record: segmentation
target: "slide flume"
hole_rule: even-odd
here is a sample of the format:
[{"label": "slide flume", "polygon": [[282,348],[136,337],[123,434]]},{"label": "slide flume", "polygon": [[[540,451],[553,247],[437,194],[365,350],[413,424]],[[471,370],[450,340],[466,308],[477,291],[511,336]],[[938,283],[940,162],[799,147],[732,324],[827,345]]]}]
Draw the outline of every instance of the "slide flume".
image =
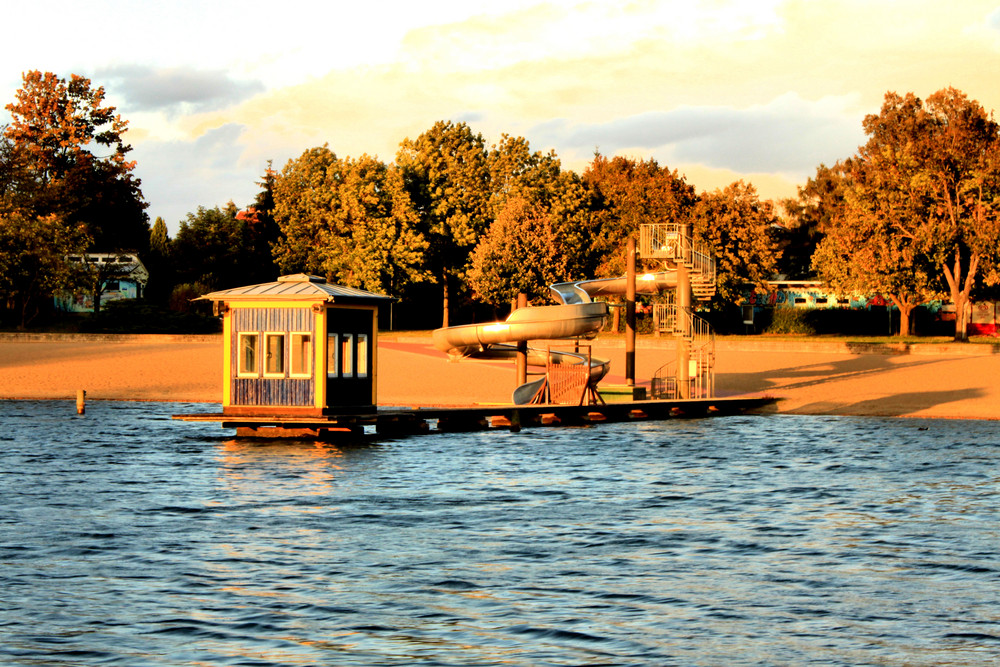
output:
[{"label": "slide flume", "polygon": [[[514,311],[506,320],[491,323],[462,325],[437,329],[433,333],[433,343],[437,349],[455,357],[510,359],[515,358],[517,343],[530,341],[593,337],[599,329],[608,313],[607,303],[593,301],[593,297],[626,294],[626,277],[616,278],[590,280],[553,284],[550,289],[562,305],[525,307]],[[528,365],[546,365],[550,363],[582,364],[587,362],[587,355],[566,351],[551,351],[533,347],[528,350]],[[644,274],[636,279],[636,292],[642,294],[653,294],[676,286],[676,271]],[[520,405],[531,400],[543,380],[536,380],[517,388],[513,395],[513,402]],[[609,371],[609,360],[590,358],[591,385],[596,385]]]}]

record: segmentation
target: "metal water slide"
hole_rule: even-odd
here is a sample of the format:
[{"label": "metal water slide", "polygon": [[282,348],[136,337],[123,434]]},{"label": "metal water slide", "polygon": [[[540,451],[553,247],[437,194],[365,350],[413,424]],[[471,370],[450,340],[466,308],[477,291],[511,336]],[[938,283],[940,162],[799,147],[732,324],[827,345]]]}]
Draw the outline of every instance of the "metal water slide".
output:
[{"label": "metal water slide", "polygon": [[[432,334],[434,347],[454,358],[513,359],[517,353],[517,342],[591,338],[596,335],[608,313],[607,303],[593,300],[597,296],[618,296],[626,293],[626,277],[622,277],[559,283],[549,286],[552,292],[561,305],[527,307],[515,310],[506,320],[491,323],[462,325],[437,329]],[[551,363],[582,364],[590,362],[590,382],[594,386],[608,373],[610,360],[591,358],[582,353],[567,351],[552,351],[535,346],[527,349],[527,361],[528,365],[545,366]],[[652,294],[676,287],[676,271],[668,271],[637,276],[636,292],[640,294]],[[523,403],[529,400],[542,380],[535,380],[515,389],[514,403]]]}]

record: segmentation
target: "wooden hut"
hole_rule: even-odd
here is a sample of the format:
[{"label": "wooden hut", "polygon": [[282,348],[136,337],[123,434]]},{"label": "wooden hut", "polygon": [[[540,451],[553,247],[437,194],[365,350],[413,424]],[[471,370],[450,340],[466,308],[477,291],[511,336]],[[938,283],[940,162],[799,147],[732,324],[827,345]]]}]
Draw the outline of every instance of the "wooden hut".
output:
[{"label": "wooden hut", "polygon": [[314,416],[371,408],[377,404],[377,316],[379,304],[389,304],[390,297],[328,283],[323,278],[302,274],[281,276],[276,282],[212,292],[200,298],[213,301],[215,312],[223,317],[224,360],[223,415]]}]

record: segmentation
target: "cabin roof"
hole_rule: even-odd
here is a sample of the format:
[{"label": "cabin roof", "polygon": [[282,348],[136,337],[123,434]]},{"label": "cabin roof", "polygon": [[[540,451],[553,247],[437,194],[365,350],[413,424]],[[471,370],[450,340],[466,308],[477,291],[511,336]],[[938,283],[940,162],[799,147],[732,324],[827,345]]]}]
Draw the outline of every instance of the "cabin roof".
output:
[{"label": "cabin roof", "polygon": [[201,296],[198,300],[227,301],[250,300],[264,300],[287,301],[292,300],[322,302],[369,302],[392,301],[391,297],[377,294],[354,288],[328,283],[324,278],[305,274],[294,274],[279,277],[277,281],[273,282],[234,288],[214,292]]}]

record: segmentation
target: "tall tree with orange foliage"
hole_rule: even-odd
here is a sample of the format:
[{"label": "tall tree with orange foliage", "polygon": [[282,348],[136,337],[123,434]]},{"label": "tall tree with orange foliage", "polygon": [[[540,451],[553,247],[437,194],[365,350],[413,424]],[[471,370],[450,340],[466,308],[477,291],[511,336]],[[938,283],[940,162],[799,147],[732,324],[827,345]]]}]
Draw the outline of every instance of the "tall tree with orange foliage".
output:
[{"label": "tall tree with orange foliage", "polygon": [[[956,311],[955,340],[967,340],[967,319],[971,296],[980,278],[988,285],[1000,285],[1000,127],[981,105],[952,87],[936,92],[923,101],[910,92],[904,96],[887,92],[880,114],[867,115],[863,125],[869,140],[849,162],[849,178],[844,190],[845,205],[835,218],[828,237],[820,244],[814,261],[824,274],[867,275],[876,269],[880,282],[899,281],[920,300],[930,299],[935,288],[950,297]],[[936,287],[929,278],[937,278]]]},{"label": "tall tree with orange foliage", "polygon": [[131,147],[123,141],[128,126],[113,106],[106,106],[104,87],[93,88],[89,79],[73,74],[68,81],[52,73],[34,70],[23,74],[23,87],[17,91],[15,101],[5,106],[12,120],[2,131],[24,168],[19,174],[22,181],[12,190],[18,194],[9,204],[22,211],[41,216],[57,214],[70,226],[84,225],[93,241],[93,249],[104,251],[129,250],[144,251],[148,245],[149,225],[139,181],[133,174],[135,162],[126,159]]}]

